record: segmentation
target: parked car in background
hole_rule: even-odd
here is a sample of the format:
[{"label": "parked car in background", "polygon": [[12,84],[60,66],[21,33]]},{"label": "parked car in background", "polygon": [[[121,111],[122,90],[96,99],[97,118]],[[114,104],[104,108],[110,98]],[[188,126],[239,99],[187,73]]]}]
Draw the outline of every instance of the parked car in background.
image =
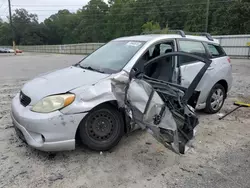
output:
[{"label": "parked car in background", "polygon": [[2,48],[0,48],[0,53],[4,53],[4,49]]},{"label": "parked car in background", "polygon": [[14,53],[15,51],[13,49],[9,48],[0,48],[0,53]]},{"label": "parked car in background", "polygon": [[8,53],[8,50],[5,48],[0,48],[0,53]]},{"label": "parked car in background", "polygon": [[14,53],[15,51],[12,49],[8,49],[9,54],[10,53]]},{"label": "parked car in background", "polygon": [[16,49],[16,53],[22,53],[23,51],[19,49]]},{"label": "parked car in background", "polygon": [[[12,99],[11,116],[18,134],[31,146],[38,149],[46,151],[52,151],[71,150],[75,148],[75,141],[78,134],[82,142],[90,148],[96,150],[107,150],[115,146],[119,141],[125,132],[133,131],[136,127],[131,125],[125,112],[118,107],[118,103],[111,88],[111,80],[125,72],[129,73],[133,71],[134,75],[141,74],[148,77],[147,81],[154,82],[154,87],[164,87],[163,83],[169,88],[169,83],[174,84],[178,89],[180,105],[183,101],[192,113],[195,109],[204,109],[209,113],[216,113],[221,109],[232,85],[232,69],[229,58],[217,41],[213,39],[210,35],[202,36],[195,36],[185,35],[184,31],[179,34],[171,35],[144,35],[118,38],[107,43],[78,63],[73,66],[42,75],[26,83],[19,93]],[[173,52],[190,54],[191,56],[184,55],[164,56]],[[180,109],[181,116],[185,117],[183,112],[186,108],[178,108],[173,105],[173,109]],[[170,90],[164,91],[171,95],[175,96],[176,90]],[[186,104],[192,101],[192,108]],[[209,67],[204,66],[205,62],[209,62]],[[154,119],[158,122],[161,114]],[[199,57],[208,60],[203,60],[193,57]],[[196,76],[200,77],[197,82]],[[164,99],[164,104],[168,101]]]},{"label": "parked car in background", "polygon": [[4,48],[5,52],[6,53],[10,53],[9,49],[8,48]]},{"label": "parked car in background", "polygon": [[15,51],[13,49],[9,48],[5,48],[6,53],[14,53]]}]

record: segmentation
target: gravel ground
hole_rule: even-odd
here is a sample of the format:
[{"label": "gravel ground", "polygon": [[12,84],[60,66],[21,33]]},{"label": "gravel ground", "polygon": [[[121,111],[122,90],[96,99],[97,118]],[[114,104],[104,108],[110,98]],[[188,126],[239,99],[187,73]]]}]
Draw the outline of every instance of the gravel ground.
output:
[{"label": "gravel ground", "polygon": [[[245,108],[240,109],[220,122],[218,119],[218,114],[212,115],[207,115],[199,111],[200,123],[193,148],[184,155],[177,155],[165,148],[154,140],[150,135],[143,131],[137,131],[123,138],[119,144],[111,151],[102,154],[94,152],[82,147],[78,147],[75,151],[52,154],[41,152],[28,147],[18,139],[14,131],[11,120],[9,115],[11,99],[27,80],[41,73],[70,65],[81,59],[81,56],[73,55],[29,54],[24,54],[16,56],[11,56],[0,54],[0,170],[0,187],[16,187],[20,188],[37,187],[67,187],[75,188],[100,187],[104,188],[117,187],[133,187],[137,188],[144,187],[181,187],[185,188],[208,187],[215,188],[219,187],[223,188],[228,187],[250,187],[250,116],[249,109]],[[234,83],[233,87],[223,108],[220,113],[224,113],[235,107],[231,104],[239,98],[249,100],[250,74],[250,60],[232,60],[233,67]]]}]

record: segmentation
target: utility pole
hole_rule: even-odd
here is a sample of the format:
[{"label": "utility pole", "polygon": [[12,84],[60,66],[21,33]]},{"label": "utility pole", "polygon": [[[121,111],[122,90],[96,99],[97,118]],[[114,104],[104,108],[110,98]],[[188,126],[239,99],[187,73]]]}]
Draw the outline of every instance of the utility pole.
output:
[{"label": "utility pole", "polygon": [[15,54],[16,56],[16,52],[15,39],[15,34],[12,21],[12,15],[11,8],[11,4],[10,0],[8,0],[9,9],[9,13],[10,25],[12,30],[12,34],[13,48]]},{"label": "utility pole", "polygon": [[210,0],[207,0],[206,14],[206,20],[205,31],[207,34],[208,30],[208,24],[209,14]]}]

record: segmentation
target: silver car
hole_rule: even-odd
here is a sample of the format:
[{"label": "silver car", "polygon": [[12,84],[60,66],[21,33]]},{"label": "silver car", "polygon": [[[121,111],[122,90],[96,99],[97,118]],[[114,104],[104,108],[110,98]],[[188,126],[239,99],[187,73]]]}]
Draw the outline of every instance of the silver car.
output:
[{"label": "silver car", "polygon": [[[180,31],[180,34],[172,35],[143,35],[119,38],[109,42],[73,66],[42,75],[26,83],[18,94],[13,98],[11,114],[18,135],[31,146],[40,150],[49,151],[74,150],[76,139],[80,138],[83,144],[94,150],[107,150],[115,146],[124,134],[137,129],[140,122],[131,120],[139,118],[130,114],[131,107],[136,101],[129,101],[127,96],[123,98],[121,96],[128,95],[129,82],[134,78],[141,79],[147,77],[146,82],[152,84],[151,90],[155,89],[160,94],[165,93],[168,99],[160,102],[165,104],[174,117],[183,117],[183,125],[192,120],[190,131],[192,131],[197,124],[196,118],[186,119],[187,115],[192,114],[193,108],[202,109],[209,113],[216,113],[221,109],[232,84],[232,69],[229,58],[217,41],[207,34],[203,36],[189,36]],[[166,111],[166,106],[153,119],[156,124],[160,123]],[[138,96],[144,95],[141,89],[132,92],[132,96],[136,94]],[[122,76],[126,73],[131,76],[125,76],[127,80],[122,84]],[[166,130],[159,129],[159,134],[166,133]],[[171,97],[176,99],[170,106]],[[209,66],[205,67],[203,62],[209,62]],[[181,131],[178,127],[177,131],[185,132],[186,128]],[[120,95],[116,90],[121,89]],[[151,65],[151,61],[158,62]],[[151,131],[156,132],[151,126]],[[120,87],[127,83],[126,87]],[[148,84],[143,83],[143,87]],[[172,83],[166,85],[162,83]]]}]

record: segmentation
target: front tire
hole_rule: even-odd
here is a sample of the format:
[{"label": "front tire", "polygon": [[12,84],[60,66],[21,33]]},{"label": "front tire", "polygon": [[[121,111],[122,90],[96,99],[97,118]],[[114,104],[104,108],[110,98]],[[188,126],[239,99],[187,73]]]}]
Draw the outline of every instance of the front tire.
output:
[{"label": "front tire", "polygon": [[226,97],[226,95],[225,88],[220,84],[218,83],[214,85],[214,86],[211,90],[209,94],[207,99],[206,104],[205,112],[210,113],[208,114],[213,114],[219,112],[223,105]]},{"label": "front tire", "polygon": [[95,108],[84,118],[80,124],[79,130],[80,134],[80,137],[83,143],[84,144],[89,148],[93,150],[100,151],[104,151],[109,150],[118,144],[124,133],[124,123],[122,115],[116,108],[111,105],[107,104],[104,104],[99,106]]}]

